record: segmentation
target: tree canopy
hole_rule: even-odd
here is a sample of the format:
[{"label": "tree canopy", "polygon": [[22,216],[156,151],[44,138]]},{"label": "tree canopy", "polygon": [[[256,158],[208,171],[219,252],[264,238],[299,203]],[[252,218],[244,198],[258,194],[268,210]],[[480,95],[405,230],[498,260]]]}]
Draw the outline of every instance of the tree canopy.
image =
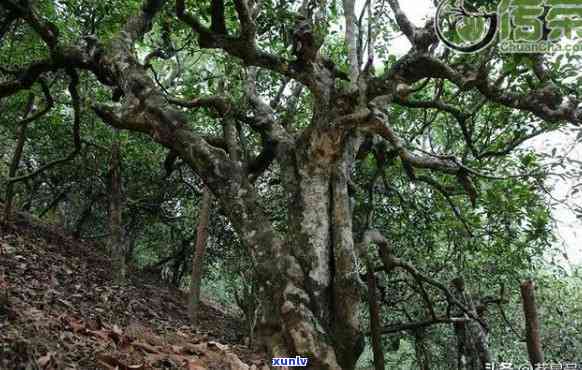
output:
[{"label": "tree canopy", "polygon": [[[544,355],[553,362],[574,361],[581,348],[582,333],[578,330],[580,283],[577,272],[546,264],[547,257],[556,254],[551,202],[547,184],[555,169],[526,143],[560,128],[581,125],[579,54],[502,53],[496,43],[476,53],[458,53],[442,46],[431,17],[423,26],[412,23],[397,0],[336,1],[222,0],[3,0],[0,6],[0,167],[5,222],[16,208],[60,224],[78,238],[107,241],[118,263],[114,273],[121,279],[141,271],[175,286],[187,287],[204,189],[212,193],[204,287],[225,302],[238,303],[249,323],[250,332],[272,357],[307,356],[313,369],[353,369],[374,357],[375,368],[440,368],[483,369],[490,362],[528,362],[519,286],[525,279],[536,279]],[[400,34],[412,45],[404,55],[395,54],[391,46]]]}]

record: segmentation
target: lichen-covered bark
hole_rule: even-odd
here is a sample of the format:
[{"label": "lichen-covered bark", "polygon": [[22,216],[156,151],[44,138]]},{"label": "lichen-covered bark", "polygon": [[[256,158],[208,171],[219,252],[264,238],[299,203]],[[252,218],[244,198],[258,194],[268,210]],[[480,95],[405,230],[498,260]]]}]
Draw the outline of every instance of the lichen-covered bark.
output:
[{"label": "lichen-covered bark", "polygon": [[362,352],[364,345],[364,340],[360,331],[358,317],[361,301],[363,285],[359,278],[358,263],[355,251],[352,215],[348,190],[348,184],[351,174],[352,165],[361,142],[361,137],[343,133],[342,142],[339,146],[342,150],[340,159],[335,162],[331,188],[332,207],[333,259],[334,276],[333,283],[334,319],[333,336],[339,359],[344,366],[353,366]]},{"label": "lichen-covered bark", "polygon": [[359,141],[347,138],[345,130],[330,127],[331,119],[339,115],[337,104],[332,104],[334,82],[329,70],[314,66],[318,74],[314,125],[297,138],[292,137],[270,122],[266,109],[253,93],[252,82],[249,90],[250,100],[257,108],[258,124],[277,142],[274,156],[281,169],[281,179],[288,195],[288,235],[278,235],[261,207],[247,167],[239,160],[232,126],[226,126],[227,151],[212,145],[191,131],[184,116],[170,105],[136,59],[128,43],[140,36],[134,29],[148,29],[147,14],[143,19],[130,22],[102,58],[103,68],[124,92],[125,105],[98,106],[96,112],[113,126],[143,132],[178,154],[203,180],[236,230],[242,242],[248,249],[256,266],[262,303],[262,316],[257,326],[257,339],[276,357],[301,355],[309,358],[310,369],[353,369],[363,346],[357,318],[360,297],[353,246],[352,225],[347,186],[349,171]]},{"label": "lichen-covered bark", "polygon": [[347,189],[347,172],[352,153],[347,154],[343,135],[340,131],[320,129],[314,129],[300,137],[296,143],[295,149],[280,153],[282,177],[288,196],[289,231],[280,255],[282,261],[281,282],[282,290],[274,300],[281,305],[279,311],[273,313],[281,324],[272,342],[281,344],[272,346],[290,355],[299,354],[310,358],[310,366],[315,369],[352,369],[364,346],[357,319],[360,297],[359,291],[360,283],[356,277],[356,264],[353,246],[352,226]]}]

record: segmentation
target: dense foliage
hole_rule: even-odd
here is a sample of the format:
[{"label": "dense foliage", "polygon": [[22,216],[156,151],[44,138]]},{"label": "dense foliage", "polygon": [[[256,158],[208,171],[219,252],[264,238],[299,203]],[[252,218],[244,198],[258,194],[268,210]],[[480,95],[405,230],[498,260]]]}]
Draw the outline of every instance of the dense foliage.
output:
[{"label": "dense foliage", "polygon": [[[8,0],[0,3],[0,199],[44,220],[62,225],[78,238],[107,242],[110,236],[111,159],[114,142],[121,147],[123,252],[130,274],[142,273],[184,289],[189,283],[199,206],[205,184],[213,191],[208,248],[205,262],[205,294],[228,305],[239,304],[252,332],[259,306],[264,306],[264,264],[250,242],[258,231],[236,224],[253,211],[237,204],[213,174],[225,170],[215,164],[222,155],[241,165],[247,175],[238,195],[251,183],[254,195],[249,195],[276,235],[288,235],[287,241],[312,245],[295,220],[309,221],[309,216],[293,216],[293,206],[305,214],[302,195],[291,194],[286,150],[319,130],[318,119],[336,129],[336,120],[372,106],[370,102],[359,103],[358,81],[366,79],[366,94],[391,96],[382,113],[404,148],[369,127],[358,134],[346,180],[355,245],[369,229],[379,230],[399,259],[414,266],[421,276],[404,269],[385,270],[380,249],[371,243],[363,247],[376,268],[386,368],[446,368],[457,361],[455,326],[444,319],[460,314],[448,295],[455,290],[451,282],[461,277],[479,316],[488,323],[489,348],[495,362],[527,363],[519,283],[531,277],[536,281],[545,357],[553,362],[575,361],[582,348],[580,271],[562,269],[546,262],[559,253],[546,183],[553,170],[547,159],[526,145],[529,140],[573,123],[579,125],[579,115],[559,106],[566,97],[577,103],[580,82],[577,55],[546,56],[497,53],[495,47],[477,54],[456,54],[437,46],[439,40],[426,37],[433,27],[411,27],[395,1],[366,1],[349,26],[349,1],[307,2],[263,1],[179,1],[189,14],[177,15],[174,1]],[[330,70],[333,102],[323,108],[322,96],[327,93],[312,76],[324,66]],[[403,56],[392,53],[391,44],[401,30],[412,42],[412,51]],[[187,130],[196,148],[190,158],[181,140],[170,136]],[[363,332],[369,334],[369,310],[365,305],[357,310]],[[9,173],[20,138],[24,148],[15,173]],[[367,269],[360,254],[355,274],[365,282]],[[253,37],[252,45],[269,56],[257,56],[247,51],[246,36]],[[368,338],[359,367],[373,360]],[[398,325],[428,321],[436,322],[397,330]],[[318,193],[300,184],[298,194]],[[336,204],[317,201],[312,205],[332,208]],[[318,66],[312,72],[300,66],[308,62]],[[350,135],[366,123],[355,120]],[[432,58],[452,69],[442,72]],[[365,288],[357,293],[363,301],[367,295]],[[313,47],[317,56],[303,55]],[[147,126],[156,120],[162,122],[159,127]],[[293,167],[300,173],[304,160]],[[295,251],[293,257],[310,259]],[[318,21],[304,26],[305,19]],[[238,174],[227,169],[226,176]]]}]

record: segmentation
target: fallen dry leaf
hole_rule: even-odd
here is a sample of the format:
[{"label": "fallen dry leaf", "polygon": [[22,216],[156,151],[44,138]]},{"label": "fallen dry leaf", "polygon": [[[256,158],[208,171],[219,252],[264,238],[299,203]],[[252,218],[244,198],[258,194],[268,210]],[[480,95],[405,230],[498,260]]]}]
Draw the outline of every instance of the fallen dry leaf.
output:
[{"label": "fallen dry leaf", "polygon": [[160,352],[159,349],[146,343],[138,342],[134,342],[131,344],[135,347],[142,349],[147,352],[152,353],[158,353]]},{"label": "fallen dry leaf", "polygon": [[192,360],[188,362],[188,370],[205,370],[208,368],[199,360]]},{"label": "fallen dry leaf", "polygon": [[47,370],[56,368],[56,366],[54,358],[55,353],[53,352],[49,352],[44,356],[40,357],[37,361],[38,366],[43,370]]},{"label": "fallen dry leaf", "polygon": [[144,369],[143,365],[128,365],[112,355],[103,353],[96,355],[99,364],[108,370],[119,370],[140,369]]},{"label": "fallen dry leaf", "polygon": [[217,342],[212,341],[208,343],[208,347],[210,348],[215,347],[219,349],[221,351],[227,351],[229,346],[221,344]]},{"label": "fallen dry leaf", "polygon": [[109,340],[110,338],[109,331],[107,331],[103,329],[99,330],[86,330],[87,333],[96,337],[103,340]]},{"label": "fallen dry leaf", "polygon": [[158,286],[145,279],[146,284],[112,285],[108,258],[103,254],[100,246],[69,239],[65,236],[49,231],[48,241],[40,237],[30,238],[38,232],[30,224],[18,232],[25,238],[16,237],[15,233],[0,233],[0,244],[9,242],[9,253],[0,257],[0,299],[3,294],[10,297],[10,306],[0,316],[0,348],[7,347],[11,351],[0,356],[0,369],[11,369],[15,363],[31,363],[33,368],[45,370],[79,370],[92,369],[113,370],[179,368],[190,370],[223,369],[246,370],[244,363],[267,363],[257,359],[265,355],[250,352],[235,339],[241,337],[239,319],[222,314],[218,306],[201,305],[200,323],[196,328],[190,325],[181,291]]},{"label": "fallen dry leaf", "polygon": [[234,353],[230,352],[226,354],[226,359],[229,364],[230,362],[230,369],[233,370],[249,370],[249,366],[243,363]]}]

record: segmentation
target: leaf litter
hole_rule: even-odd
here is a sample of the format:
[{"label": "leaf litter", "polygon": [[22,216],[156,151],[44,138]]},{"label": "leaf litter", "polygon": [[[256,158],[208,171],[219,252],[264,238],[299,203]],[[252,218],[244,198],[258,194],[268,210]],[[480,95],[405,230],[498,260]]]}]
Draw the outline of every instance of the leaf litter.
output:
[{"label": "leaf litter", "polygon": [[195,328],[189,323],[185,293],[179,290],[157,285],[143,274],[131,273],[131,281],[122,286],[113,284],[110,278],[110,263],[103,248],[97,243],[76,240],[54,226],[45,225],[20,215],[17,221],[8,225],[0,225],[0,369],[45,370],[101,369],[108,370],[149,369],[172,369],[263,370],[268,368],[265,353],[249,348],[243,344],[244,326],[240,320],[216,305],[203,300],[198,324]]}]

